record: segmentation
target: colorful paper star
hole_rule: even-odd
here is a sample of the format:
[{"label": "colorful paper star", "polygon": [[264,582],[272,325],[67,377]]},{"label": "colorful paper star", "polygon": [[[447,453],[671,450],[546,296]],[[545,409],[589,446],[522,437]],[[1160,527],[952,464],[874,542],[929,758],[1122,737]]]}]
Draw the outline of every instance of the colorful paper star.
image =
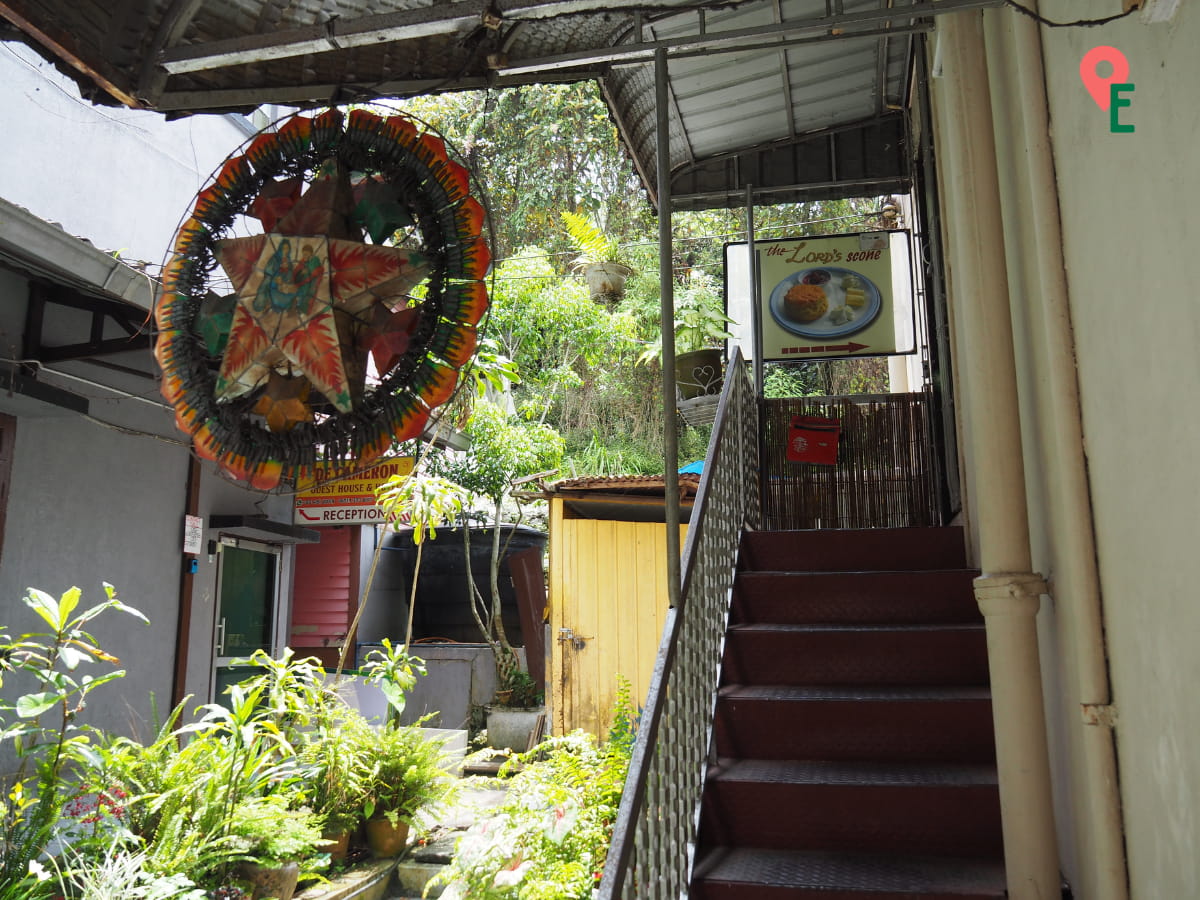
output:
[{"label": "colorful paper star", "polygon": [[419,311],[413,307],[392,312],[380,303],[373,310],[374,316],[371,328],[366,333],[367,341],[377,373],[385,373],[390,371],[409,348],[412,335],[419,320]]},{"label": "colorful paper star", "polygon": [[264,230],[268,232],[274,231],[278,220],[288,214],[294,207],[300,198],[303,181],[299,176],[279,181],[270,181],[265,184],[247,210],[247,214],[257,218],[262,222]]},{"label": "colorful paper star", "polygon": [[269,429],[273,432],[288,431],[297,424],[312,421],[313,417],[307,401],[311,387],[310,381],[302,377],[288,377],[272,371],[266,389],[254,407],[252,412],[265,418]]}]

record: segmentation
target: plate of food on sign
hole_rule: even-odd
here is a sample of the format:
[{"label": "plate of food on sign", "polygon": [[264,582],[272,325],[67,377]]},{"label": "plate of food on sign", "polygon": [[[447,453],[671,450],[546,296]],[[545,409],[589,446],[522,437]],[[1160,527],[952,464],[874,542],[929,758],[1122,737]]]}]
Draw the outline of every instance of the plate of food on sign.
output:
[{"label": "plate of food on sign", "polygon": [[819,339],[853,334],[868,326],[878,315],[882,305],[880,291],[874,283],[860,274],[844,268],[826,266],[800,270],[779,282],[770,293],[769,306],[772,316],[783,329],[800,336]]}]

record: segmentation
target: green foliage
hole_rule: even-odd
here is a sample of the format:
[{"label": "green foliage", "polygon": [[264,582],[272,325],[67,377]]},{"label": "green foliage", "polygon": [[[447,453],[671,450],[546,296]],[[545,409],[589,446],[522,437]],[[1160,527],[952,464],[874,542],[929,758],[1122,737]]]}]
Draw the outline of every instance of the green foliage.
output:
[{"label": "green foliage", "polygon": [[516,671],[506,680],[504,696],[498,695],[494,704],[516,709],[527,709],[541,706],[544,700],[544,693],[542,687],[526,671]]},{"label": "green foliage", "polygon": [[463,487],[498,504],[511,492],[513,480],[540,472],[557,469],[562,457],[563,443],[561,436],[547,425],[521,422],[513,418],[501,407],[491,402],[480,403],[464,431],[470,441],[470,448],[459,458],[441,457],[437,467],[441,473]]},{"label": "green foliage", "polygon": [[809,396],[821,393],[820,374],[815,363],[764,363],[764,396],[768,398],[783,398]]},{"label": "green foliage", "polygon": [[616,130],[594,81],[420,97],[405,101],[404,108],[435,124],[464,154],[469,166],[487,187],[493,217],[497,226],[500,259],[524,244],[539,243],[558,254],[569,249],[558,218],[558,210],[578,210],[599,219],[610,233],[623,234],[636,222],[649,219],[649,205],[645,201],[630,203],[630,198],[643,196],[628,158],[618,148]]},{"label": "green foliage", "polygon": [[323,818],[310,810],[290,808],[285,796],[276,794],[249,798],[236,805],[232,811],[229,832],[232,846],[238,853],[251,858],[262,865],[273,866],[293,861],[305,861],[317,856],[322,842]]},{"label": "green foliage", "polygon": [[426,674],[424,660],[409,654],[406,646],[394,646],[388,638],[382,640],[383,649],[373,649],[367,655],[362,666],[367,682],[378,686],[383,693],[389,706],[388,723],[398,726],[406,704],[406,697],[416,684],[417,676]]},{"label": "green foliage", "polygon": [[[78,612],[83,593],[75,586],[57,598],[31,587],[22,600],[50,630],[24,633],[15,639],[0,633],[0,684],[8,673],[22,673],[38,689],[19,696],[14,704],[0,699],[0,743],[11,743],[21,761],[14,776],[3,781],[0,806],[0,896],[16,898],[37,893],[42,886],[29,867],[44,854],[65,801],[74,791],[67,779],[67,766],[86,752],[95,731],[75,722],[93,690],[124,676],[124,670],[109,668],[93,675],[93,666],[117,664],[118,659],[103,651],[85,626],[107,611],[127,613],[145,622],[143,614],[117,600],[113,586],[104,584],[107,600]],[[30,766],[36,771],[35,777],[28,774]]]},{"label": "green foliage", "polygon": [[352,830],[361,818],[362,809],[367,800],[368,770],[365,750],[374,731],[363,717],[353,709],[345,708],[340,716],[318,726],[299,750],[298,757],[304,780],[304,791],[300,799],[325,819],[327,829],[331,834]]},{"label": "green foliage", "polygon": [[578,266],[587,264],[618,261],[618,246],[616,240],[605,233],[592,218],[570,211],[563,211],[561,215],[569,235],[579,255],[574,264]]},{"label": "green foliage", "polygon": [[155,874],[147,869],[147,852],[123,846],[121,841],[115,839],[100,856],[89,856],[68,850],[64,853],[66,869],[58,871],[58,882],[62,895],[84,900],[205,900],[206,892],[198,888],[185,876],[179,873],[167,875]]},{"label": "green foliage", "polygon": [[610,722],[607,739],[607,743],[611,751],[628,756],[632,754],[633,746],[640,723],[640,711],[634,704],[632,698],[632,685],[626,677],[618,674],[617,678],[618,688],[610,715]]},{"label": "green foliage", "polygon": [[452,785],[450,777],[442,767],[442,743],[431,738],[419,726],[386,726],[363,736],[367,745],[361,748],[366,767],[366,799],[363,812],[365,818],[383,815],[393,822],[411,822],[418,811],[442,802],[449,795]]},{"label": "green foliage", "polygon": [[635,322],[628,315],[611,315],[589,298],[587,289],[578,279],[560,277],[545,252],[535,247],[525,247],[498,267],[488,334],[494,336],[522,372],[522,382],[512,391],[522,417],[541,422],[553,421],[567,432],[595,414],[613,398],[610,375],[632,365],[640,348]]},{"label": "green foliage", "polygon": [[463,486],[447,479],[423,473],[413,473],[409,475],[394,475],[376,488],[377,501],[386,519],[396,528],[404,521],[411,526],[413,543],[419,546],[427,537],[436,539],[436,529],[451,524],[462,515],[466,499]]},{"label": "green foliage", "polygon": [[511,778],[505,799],[490,818],[472,827],[460,838],[453,861],[430,884],[445,884],[444,900],[573,900],[592,896],[605,860],[629,762],[628,745],[616,741],[599,748],[594,737],[578,730],[569,735],[551,739],[529,753],[513,758],[523,767]]},{"label": "green foliage", "polygon": [[[715,280],[700,270],[691,270],[686,281],[677,284],[674,294],[675,349],[678,354],[716,347],[734,336],[727,330],[732,321],[724,311],[724,300]],[[643,353],[639,361],[660,360],[662,355],[662,341],[661,334]]]},{"label": "green foliage", "polygon": [[257,667],[261,673],[245,678],[238,686],[244,695],[256,691],[255,715],[260,718],[268,718],[288,741],[293,742],[300,737],[299,730],[309,728],[324,721],[341,705],[316,657],[297,659],[290,646],[277,659],[259,648],[248,659],[237,660],[235,664]]}]

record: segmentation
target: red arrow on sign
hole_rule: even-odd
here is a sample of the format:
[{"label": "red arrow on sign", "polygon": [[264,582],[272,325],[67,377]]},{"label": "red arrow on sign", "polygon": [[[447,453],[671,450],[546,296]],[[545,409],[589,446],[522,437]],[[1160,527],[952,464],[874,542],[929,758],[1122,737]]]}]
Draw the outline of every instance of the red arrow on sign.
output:
[{"label": "red arrow on sign", "polygon": [[807,353],[823,353],[844,351],[851,353],[864,349],[868,349],[870,345],[864,345],[852,342],[841,345],[820,345],[796,348],[790,352]]},{"label": "red arrow on sign", "polygon": [[862,349],[867,349],[870,345],[864,345],[852,342],[842,345],[829,345],[825,347],[826,351],[844,351],[852,353]]}]

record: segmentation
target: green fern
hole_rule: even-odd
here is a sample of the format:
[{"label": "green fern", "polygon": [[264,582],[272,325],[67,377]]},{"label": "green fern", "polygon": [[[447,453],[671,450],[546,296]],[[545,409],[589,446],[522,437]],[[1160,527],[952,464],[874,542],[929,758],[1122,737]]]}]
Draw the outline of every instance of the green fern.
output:
[{"label": "green fern", "polygon": [[605,234],[599,226],[590,218],[570,211],[565,211],[561,214],[568,233],[580,255],[576,261],[578,265],[617,261],[618,246],[616,241]]}]

